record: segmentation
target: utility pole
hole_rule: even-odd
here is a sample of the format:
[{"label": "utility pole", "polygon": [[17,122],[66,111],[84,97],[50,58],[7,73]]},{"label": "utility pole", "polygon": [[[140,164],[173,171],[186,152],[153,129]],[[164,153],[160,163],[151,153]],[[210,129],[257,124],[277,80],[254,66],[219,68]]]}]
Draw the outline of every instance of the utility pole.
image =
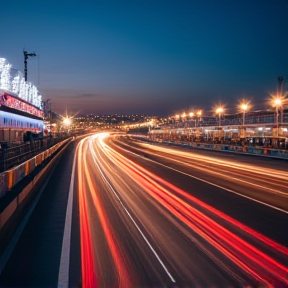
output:
[{"label": "utility pole", "polygon": [[23,50],[24,58],[24,73],[25,81],[27,81],[27,63],[28,57],[35,57],[36,55],[36,53],[35,52],[29,53],[27,51]]}]

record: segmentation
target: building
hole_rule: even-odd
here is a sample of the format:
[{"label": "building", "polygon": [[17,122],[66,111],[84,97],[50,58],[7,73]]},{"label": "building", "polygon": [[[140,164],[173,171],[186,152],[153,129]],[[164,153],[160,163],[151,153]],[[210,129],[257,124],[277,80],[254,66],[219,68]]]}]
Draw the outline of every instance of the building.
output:
[{"label": "building", "polygon": [[28,82],[26,82],[22,73],[12,68],[10,64],[6,62],[5,58],[0,58],[0,142],[22,142],[24,138],[24,134],[28,131],[39,133],[43,131],[44,126],[43,117],[44,117],[43,110],[42,97],[35,86]]}]

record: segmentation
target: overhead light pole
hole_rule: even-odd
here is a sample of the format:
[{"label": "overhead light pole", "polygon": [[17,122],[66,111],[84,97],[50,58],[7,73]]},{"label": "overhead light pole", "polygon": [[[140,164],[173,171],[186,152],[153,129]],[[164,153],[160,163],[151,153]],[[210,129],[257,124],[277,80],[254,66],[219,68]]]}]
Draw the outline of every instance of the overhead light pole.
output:
[{"label": "overhead light pole", "polygon": [[245,115],[246,111],[248,108],[248,104],[247,103],[243,103],[242,105],[241,103],[241,108],[243,111],[242,125],[244,126],[245,124]]},{"label": "overhead light pole", "polygon": [[281,98],[277,98],[274,100],[274,104],[276,109],[276,120],[275,118],[276,126],[276,134],[278,138],[279,135],[279,108],[281,108],[282,102]]},{"label": "overhead light pole", "polygon": [[221,114],[222,114],[224,110],[223,107],[219,107],[216,109],[216,112],[219,116],[219,120],[218,125],[220,128],[221,124]]},{"label": "overhead light pole", "polygon": [[[194,112],[190,112],[189,115],[190,119],[191,117],[191,123],[194,116]],[[196,127],[196,121],[194,126]],[[192,125],[191,126],[192,128]]]},{"label": "overhead light pole", "polygon": [[[197,118],[200,118],[202,116],[202,110],[198,110],[196,113],[197,117],[195,120],[195,127],[196,125]],[[198,124],[200,121],[200,119],[199,119]]]}]

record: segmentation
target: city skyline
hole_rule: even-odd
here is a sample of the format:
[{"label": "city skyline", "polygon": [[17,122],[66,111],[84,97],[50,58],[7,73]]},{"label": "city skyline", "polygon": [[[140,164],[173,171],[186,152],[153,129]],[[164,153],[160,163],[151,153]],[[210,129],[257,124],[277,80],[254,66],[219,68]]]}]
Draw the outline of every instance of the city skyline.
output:
[{"label": "city skyline", "polygon": [[287,14],[288,8],[288,1],[243,1],[239,3],[224,1],[199,3],[192,1],[177,4],[172,1],[142,2],[135,3],[128,1],[120,3],[113,1],[103,3],[88,1],[44,1],[41,6],[34,0],[24,2],[1,0],[0,5],[1,16],[0,23],[0,33],[6,44],[0,47],[0,57],[4,57],[14,68],[23,71],[23,48],[40,56],[28,59],[28,80],[38,87],[44,100],[51,99],[52,109],[61,114],[68,110],[70,114],[111,114],[115,113],[132,114],[171,115],[191,108],[209,110],[220,102],[233,112],[236,108],[239,100],[245,98],[258,107],[265,105],[270,93],[276,93],[277,77],[283,76],[287,82],[288,70],[288,41],[284,31],[288,24]]}]

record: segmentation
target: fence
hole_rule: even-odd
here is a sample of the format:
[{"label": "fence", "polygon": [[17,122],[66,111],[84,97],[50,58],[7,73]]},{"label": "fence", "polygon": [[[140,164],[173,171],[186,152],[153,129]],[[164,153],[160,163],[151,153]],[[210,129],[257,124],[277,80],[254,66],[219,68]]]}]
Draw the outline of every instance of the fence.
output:
[{"label": "fence", "polygon": [[60,141],[56,144],[44,151],[40,153],[20,164],[4,172],[0,173],[0,198],[6,195],[6,193],[12,189],[16,184],[30,174],[47,159],[49,159],[51,155],[53,155],[62,147],[72,139],[68,137],[66,140]]},{"label": "fence", "polygon": [[41,140],[33,141],[22,144],[8,143],[2,143],[0,151],[0,173],[10,169],[30,159],[41,152],[48,149],[58,143],[68,138],[67,135],[66,137],[48,138]]}]

